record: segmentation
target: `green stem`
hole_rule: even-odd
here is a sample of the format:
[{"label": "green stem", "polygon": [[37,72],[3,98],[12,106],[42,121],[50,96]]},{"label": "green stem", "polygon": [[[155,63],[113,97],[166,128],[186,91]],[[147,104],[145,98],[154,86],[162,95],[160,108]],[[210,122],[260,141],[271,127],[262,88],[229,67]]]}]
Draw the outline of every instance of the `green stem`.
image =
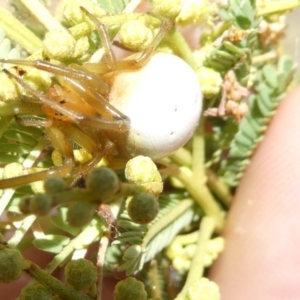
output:
[{"label": "green stem", "polygon": [[195,70],[197,69],[197,65],[192,52],[189,46],[186,41],[182,35],[176,28],[172,28],[168,34],[166,38],[167,41],[170,46],[178,56],[179,56],[184,60]]},{"label": "green stem", "polygon": [[37,265],[32,262],[31,261],[30,266],[27,270],[24,270],[33,278],[38,282],[42,284],[47,287],[62,299],[65,300],[70,300],[68,299],[77,300],[92,300],[92,298],[75,290],[75,289],[71,287],[66,285],[43,270]]},{"label": "green stem", "polygon": [[153,261],[150,265],[149,267],[148,276],[151,286],[151,297],[154,298],[162,298],[162,293],[160,285],[159,275],[158,264],[157,266],[157,261]]},{"label": "green stem", "polygon": [[43,5],[42,5],[40,1],[36,0],[20,0],[26,8],[30,11],[31,15],[35,17],[48,31],[55,29],[59,29],[63,30],[64,28],[60,23],[60,22],[53,17],[47,8]]},{"label": "green stem", "polygon": [[202,33],[200,40],[200,43],[202,46],[209,42],[211,43],[217,39],[218,37],[222,35],[224,31],[230,28],[232,24],[232,22],[231,20],[223,23],[215,29],[213,31],[209,31]]},{"label": "green stem", "polygon": [[154,224],[150,227],[143,239],[142,249],[147,249],[147,246],[154,237],[165,228],[167,227],[171,224],[183,214],[187,211],[192,208],[194,202],[190,199],[184,199],[175,207],[168,213],[165,215]]},{"label": "green stem", "polygon": [[204,146],[205,142],[204,139],[203,122],[203,118],[202,118],[194,134],[192,141],[193,145],[192,156],[192,170],[194,178],[201,180],[201,179],[206,177],[205,172],[205,161]]},{"label": "green stem", "polygon": [[192,157],[190,151],[182,147],[180,148],[172,154],[171,154],[169,158],[176,163],[181,166],[191,167],[192,163]]},{"label": "green stem", "polygon": [[204,259],[207,247],[207,244],[211,237],[214,231],[215,227],[215,221],[213,218],[205,216],[207,217],[203,217],[199,230],[198,235],[196,250],[191,263],[191,267],[189,272],[184,286],[180,293],[176,296],[175,300],[186,300],[186,294],[189,288],[193,283],[201,278],[203,274],[204,268]]},{"label": "green stem", "polygon": [[33,33],[27,28],[9,12],[0,6],[0,26],[4,28],[8,37],[24,49],[31,54],[37,50],[42,47],[42,41]]},{"label": "green stem", "polygon": [[214,173],[210,170],[208,169],[206,170],[207,180],[207,185],[209,189],[217,195],[217,196],[227,208],[229,208],[232,202],[232,197],[233,197],[227,185]]},{"label": "green stem", "polygon": [[71,256],[73,252],[77,249],[83,249],[85,248],[95,241],[100,238],[103,233],[102,226],[100,226],[98,221],[98,224],[93,226],[89,226],[87,227],[66,246],[63,249],[60,253],[56,255],[53,259],[48,265],[46,269],[47,272],[51,273],[63,262],[69,257]]},{"label": "green stem", "polygon": [[175,177],[179,179],[183,184],[187,190],[192,196],[194,200],[198,203],[205,213],[205,214],[214,218],[216,222],[217,227],[218,231],[222,229],[224,222],[224,213],[219,206],[211,194],[209,190],[205,184],[205,177],[201,178],[196,178],[185,170],[173,165],[169,165],[166,169],[162,170],[162,172]]}]

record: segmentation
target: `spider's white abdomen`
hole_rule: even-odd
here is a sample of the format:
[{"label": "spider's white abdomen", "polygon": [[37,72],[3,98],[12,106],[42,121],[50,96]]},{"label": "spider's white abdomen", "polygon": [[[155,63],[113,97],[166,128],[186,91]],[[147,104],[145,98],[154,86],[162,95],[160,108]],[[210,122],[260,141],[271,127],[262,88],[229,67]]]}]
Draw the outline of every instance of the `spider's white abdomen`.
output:
[{"label": "spider's white abdomen", "polygon": [[169,155],[187,142],[192,136],[198,124],[202,106],[202,94],[195,73],[189,65],[177,56],[170,54],[161,52],[153,55],[147,65],[137,71],[127,72],[123,72],[117,75],[112,85],[109,99],[110,103],[130,118],[131,122],[130,129],[127,136],[116,142],[119,148],[125,156],[132,157],[138,155],[148,156],[154,159],[160,158]]}]

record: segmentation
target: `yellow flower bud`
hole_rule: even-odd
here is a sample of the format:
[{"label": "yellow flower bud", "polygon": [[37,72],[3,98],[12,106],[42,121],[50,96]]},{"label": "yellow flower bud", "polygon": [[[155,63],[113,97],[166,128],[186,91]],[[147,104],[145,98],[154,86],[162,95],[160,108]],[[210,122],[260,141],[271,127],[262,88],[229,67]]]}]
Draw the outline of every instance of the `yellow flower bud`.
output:
[{"label": "yellow flower bud", "polygon": [[65,30],[54,30],[47,33],[43,42],[43,50],[47,57],[60,61],[66,60],[72,57],[75,48],[76,42],[75,38]]},{"label": "yellow flower bud", "polygon": [[83,164],[87,162],[92,159],[92,157],[91,153],[87,152],[85,149],[81,148],[82,149],[75,149],[73,152],[75,161],[81,164]]},{"label": "yellow flower bud", "polygon": [[13,80],[10,79],[5,73],[1,72],[0,75],[0,83],[1,81],[0,90],[0,97],[1,101],[10,102],[18,100],[20,96],[22,88]]},{"label": "yellow flower bud", "polygon": [[222,87],[223,81],[222,77],[221,77],[220,73],[210,68],[202,67],[201,68],[197,70],[197,74],[201,87],[204,97],[208,99],[212,98],[216,96],[220,93]]},{"label": "yellow flower bud", "polygon": [[65,19],[66,19],[71,26],[73,26],[81,23],[85,21],[89,22],[90,24],[90,19],[84,14],[80,8],[81,7],[83,7],[93,14],[95,16],[101,16],[106,14],[106,12],[99,7],[95,1],[89,0],[75,0],[71,1],[65,1],[64,14]]},{"label": "yellow flower bud", "polygon": [[162,179],[158,171],[156,166],[152,160],[148,157],[142,156],[136,156],[136,157],[128,161],[125,168],[125,176],[128,181],[132,183],[135,183],[142,186],[147,190],[152,192],[153,194],[157,195],[161,193],[163,189],[163,184]]},{"label": "yellow flower bud", "polygon": [[6,179],[20,176],[21,175],[22,175],[23,170],[23,166],[19,163],[9,163],[11,164],[7,164],[3,169],[3,179]]},{"label": "yellow flower bud", "polygon": [[132,20],[123,24],[120,29],[119,34],[120,40],[123,45],[128,48],[135,51],[141,51],[150,43],[153,38],[153,35],[151,30],[138,20]]},{"label": "yellow flower bud", "polygon": [[182,1],[180,0],[153,0],[153,11],[154,13],[162,16],[174,21],[179,14],[182,8]]},{"label": "yellow flower bud", "polygon": [[220,294],[218,285],[212,281],[211,281],[204,277],[202,277],[202,278],[194,282],[190,287],[187,294],[186,300],[220,300]]}]

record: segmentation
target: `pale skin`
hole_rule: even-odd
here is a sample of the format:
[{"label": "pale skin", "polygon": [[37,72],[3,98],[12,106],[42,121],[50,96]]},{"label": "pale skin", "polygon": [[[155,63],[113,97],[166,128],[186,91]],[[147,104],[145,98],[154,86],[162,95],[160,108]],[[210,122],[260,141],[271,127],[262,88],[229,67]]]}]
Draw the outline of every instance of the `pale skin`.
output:
[{"label": "pale skin", "polygon": [[[299,167],[300,139],[299,129],[300,125],[299,113],[300,109],[300,85],[282,102],[266,134],[265,138],[257,150],[242,180],[236,195],[225,226],[224,235],[226,239],[226,247],[223,254],[210,271],[210,278],[218,283],[221,290],[222,300],[251,300],[255,299],[272,300],[292,300],[300,298],[300,277],[299,273],[300,259],[299,251],[300,247],[300,220],[299,216],[300,206],[300,171]],[[6,295],[5,299],[10,300],[15,299],[17,290],[16,283],[4,286],[0,284],[0,290]],[[113,288],[111,283],[104,282],[103,291],[103,300],[111,300]]]},{"label": "pale skin", "polygon": [[300,87],[298,87],[282,102],[267,132],[264,140],[257,150],[240,184],[227,220],[223,234],[226,240],[225,251],[210,271],[210,278],[218,283],[221,290],[222,300],[250,300],[255,299],[272,300],[283,299],[288,300],[299,299],[300,295],[300,257],[299,253],[300,243],[300,220],[299,216],[300,206],[300,170],[299,165],[300,143],[300,136],[299,132],[300,124],[299,114],[300,110]]}]

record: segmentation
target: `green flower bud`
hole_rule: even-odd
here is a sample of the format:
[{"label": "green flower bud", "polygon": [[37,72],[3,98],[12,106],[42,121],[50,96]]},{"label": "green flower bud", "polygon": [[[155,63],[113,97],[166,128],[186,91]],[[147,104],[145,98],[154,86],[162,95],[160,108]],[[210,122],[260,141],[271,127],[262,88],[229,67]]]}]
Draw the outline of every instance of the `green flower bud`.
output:
[{"label": "green flower bud", "polygon": [[114,300],[146,300],[147,298],[147,294],[145,290],[144,284],[140,281],[139,281],[132,277],[128,277],[128,278],[117,283],[117,284],[114,291]]},{"label": "green flower bud", "polygon": [[68,263],[65,268],[65,273],[66,281],[73,287],[77,290],[79,290],[79,291],[88,289],[97,282],[97,269],[93,264],[91,261],[84,259],[79,259],[77,260],[73,260]]},{"label": "green flower bud", "polygon": [[95,210],[95,206],[89,203],[81,202],[78,202],[71,204],[67,212],[67,222],[72,226],[77,227],[81,227],[87,225],[91,220],[94,214]]},{"label": "green flower bud", "polygon": [[22,292],[20,296],[20,300],[41,300],[39,299],[46,300],[52,300],[54,299],[50,290],[44,286],[40,284],[34,284],[36,285],[26,287]]},{"label": "green flower bud", "polygon": [[35,195],[27,197],[22,198],[19,204],[19,207],[22,213],[27,214],[34,214],[43,216],[48,214],[52,206],[52,197],[46,194],[35,194]]},{"label": "green flower bud", "polygon": [[135,195],[130,199],[129,199],[127,207],[128,214],[132,220],[134,222],[140,224],[146,224],[150,222],[157,216],[159,209],[159,205],[157,200],[154,196],[153,194],[147,193],[140,193]]},{"label": "green flower bud", "polygon": [[29,210],[32,214],[41,215],[39,216],[47,215],[49,212],[52,206],[52,197],[46,194],[36,194],[31,197],[29,205]]},{"label": "green flower bud", "polygon": [[21,275],[23,268],[23,259],[21,255],[20,251],[19,251],[15,249],[3,248],[5,249],[0,250],[0,282],[7,283],[17,280]]},{"label": "green flower bud", "polygon": [[46,193],[50,195],[51,195],[65,191],[67,189],[67,185],[64,179],[63,179],[59,177],[50,177],[44,181],[44,188]]},{"label": "green flower bud", "polygon": [[30,214],[29,205],[31,196],[30,198],[30,196],[26,196],[22,198],[19,204],[19,208],[22,213],[25,214]]},{"label": "green flower bud", "polygon": [[112,170],[106,167],[101,167],[92,170],[88,175],[86,181],[86,188],[102,202],[104,203],[108,203],[112,201],[116,192],[118,191],[120,186],[119,179],[116,173]]}]

